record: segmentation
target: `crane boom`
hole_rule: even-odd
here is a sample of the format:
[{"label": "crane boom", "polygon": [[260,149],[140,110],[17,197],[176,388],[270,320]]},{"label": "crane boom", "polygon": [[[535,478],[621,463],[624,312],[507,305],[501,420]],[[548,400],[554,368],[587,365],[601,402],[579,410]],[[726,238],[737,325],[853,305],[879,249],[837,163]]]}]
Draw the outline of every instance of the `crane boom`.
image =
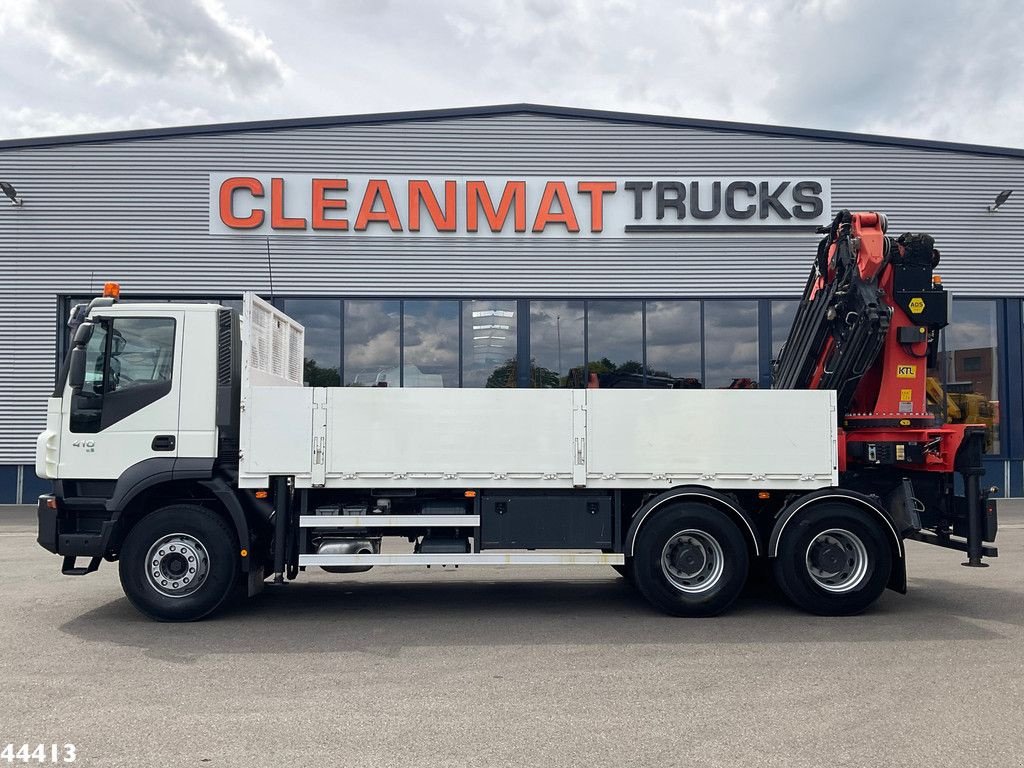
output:
[{"label": "crane boom", "polygon": [[[923,530],[909,535],[934,543],[968,550],[970,565],[980,565],[994,520],[986,520],[987,491],[980,490],[986,425],[944,423],[945,409],[938,413],[928,411],[928,368],[935,366],[940,331],[949,323],[949,296],[934,270],[941,257],[930,234],[905,233],[896,238],[887,235],[887,218],[880,213],[842,211],[820,232],[824,233],[787,340],[773,366],[773,389],[829,389],[836,390],[840,469],[849,483],[886,495],[895,485],[908,507],[919,511]],[[955,471],[963,476],[966,494],[956,497],[951,479]],[[963,534],[967,544],[950,540],[950,532]]]}]

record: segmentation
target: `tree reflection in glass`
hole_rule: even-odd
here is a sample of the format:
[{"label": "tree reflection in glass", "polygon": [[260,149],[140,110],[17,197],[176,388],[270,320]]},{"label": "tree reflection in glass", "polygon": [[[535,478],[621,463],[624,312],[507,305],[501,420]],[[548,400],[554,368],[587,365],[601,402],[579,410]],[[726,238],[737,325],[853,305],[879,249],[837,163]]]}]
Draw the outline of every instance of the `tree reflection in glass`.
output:
[{"label": "tree reflection in glass", "polygon": [[530,302],[531,386],[535,388],[553,388],[570,386],[569,371],[582,372],[584,360],[584,301],[555,301],[541,300]]},{"label": "tree reflection in glass", "polygon": [[463,301],[463,387],[488,387],[511,388],[516,386],[517,378],[516,354],[517,350],[517,303],[513,300],[486,299]]}]

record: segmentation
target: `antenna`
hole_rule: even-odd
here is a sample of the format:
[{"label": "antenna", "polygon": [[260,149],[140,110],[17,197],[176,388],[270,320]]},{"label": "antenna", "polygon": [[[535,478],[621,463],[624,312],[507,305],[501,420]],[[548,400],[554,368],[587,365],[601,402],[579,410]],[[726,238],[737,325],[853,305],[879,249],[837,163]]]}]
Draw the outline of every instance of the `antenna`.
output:
[{"label": "antenna", "polygon": [[273,276],[272,267],[271,248],[269,236],[266,236],[266,249],[268,269],[270,288],[270,294],[271,304],[274,300],[274,295]]}]

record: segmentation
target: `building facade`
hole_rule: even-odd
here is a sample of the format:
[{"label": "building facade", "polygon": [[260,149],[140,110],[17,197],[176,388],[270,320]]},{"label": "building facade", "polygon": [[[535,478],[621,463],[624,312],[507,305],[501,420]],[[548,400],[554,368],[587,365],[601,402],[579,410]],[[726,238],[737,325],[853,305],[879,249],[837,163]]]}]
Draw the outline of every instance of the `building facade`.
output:
[{"label": "building facade", "polygon": [[[238,304],[242,291],[257,291],[306,325],[306,383],[354,386],[586,386],[765,387],[816,252],[816,227],[842,208],[885,211],[893,234],[909,230],[932,233],[943,256],[938,270],[955,300],[933,381],[952,418],[988,424],[987,480],[1005,495],[1024,496],[1024,310],[1024,150],[528,105],[208,126],[0,142],[0,179],[15,187],[21,206],[0,197],[0,302],[0,503],[29,502],[44,489],[33,470],[34,441],[67,339],[64,326],[69,306],[97,294],[106,280],[119,281],[124,299],[211,300]],[[1017,191],[1002,206],[990,210],[1002,190]]]}]

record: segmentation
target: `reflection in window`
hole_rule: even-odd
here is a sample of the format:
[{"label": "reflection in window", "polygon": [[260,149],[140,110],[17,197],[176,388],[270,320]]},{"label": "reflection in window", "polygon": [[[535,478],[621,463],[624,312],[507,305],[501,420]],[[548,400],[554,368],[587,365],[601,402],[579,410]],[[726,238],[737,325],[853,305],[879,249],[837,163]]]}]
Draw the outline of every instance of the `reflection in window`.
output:
[{"label": "reflection in window", "polygon": [[341,301],[337,299],[285,299],[282,308],[285,313],[304,326],[304,382],[305,386],[324,387],[340,386],[341,347]]},{"label": "reflection in window", "polygon": [[939,356],[940,375],[944,381],[937,382],[933,380],[929,382],[931,393],[941,401],[941,392],[937,387],[945,387],[947,418],[950,423],[984,424],[987,428],[986,452],[1000,454],[999,416],[997,314],[995,300],[955,300],[950,324],[945,331],[945,348]]},{"label": "reflection in window", "polygon": [[587,308],[588,346],[588,373],[596,376],[601,388],[642,387],[643,375],[642,362],[643,358],[642,305],[640,301],[602,301],[588,301]]},{"label": "reflection in window", "polygon": [[404,301],[404,358],[402,374],[403,387],[459,387],[459,301]]},{"label": "reflection in window", "polygon": [[110,352],[110,369],[108,373],[107,392],[113,392],[154,383],[169,382],[172,374],[175,322],[172,318],[117,318],[114,323]]},{"label": "reflection in window", "polygon": [[787,339],[799,304],[799,300],[772,300],[771,305],[772,360],[777,360],[781,352],[781,348]]},{"label": "reflection in window", "polygon": [[396,300],[346,300],[344,308],[344,364],[345,386],[399,386],[399,359],[400,303]]},{"label": "reflection in window", "polygon": [[646,302],[647,387],[695,388],[700,386],[701,375],[700,302],[696,300],[680,301],[663,300]]},{"label": "reflection in window", "polygon": [[552,388],[569,386],[569,371],[574,370],[581,374],[584,361],[584,301],[531,301],[530,309],[531,386],[537,388]]},{"label": "reflection in window", "polygon": [[705,366],[706,388],[755,388],[758,376],[758,316],[757,301],[722,300],[704,302],[705,316]]},{"label": "reflection in window", "polygon": [[463,302],[463,387],[486,387],[515,388],[517,369],[516,363],[517,339],[516,301],[502,300],[472,300]]}]

